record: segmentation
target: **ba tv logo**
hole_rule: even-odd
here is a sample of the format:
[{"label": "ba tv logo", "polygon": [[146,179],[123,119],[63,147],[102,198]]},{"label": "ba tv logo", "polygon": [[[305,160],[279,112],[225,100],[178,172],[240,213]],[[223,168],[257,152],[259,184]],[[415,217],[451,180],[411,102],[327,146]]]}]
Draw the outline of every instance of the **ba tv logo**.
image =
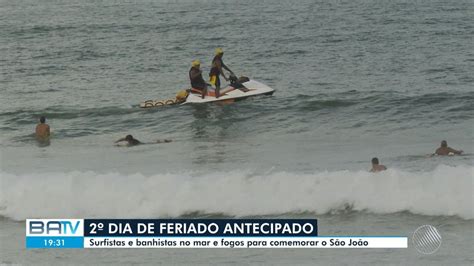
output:
[{"label": "ba tv logo", "polygon": [[83,236],[83,219],[28,219],[26,222],[26,235],[30,236]]}]

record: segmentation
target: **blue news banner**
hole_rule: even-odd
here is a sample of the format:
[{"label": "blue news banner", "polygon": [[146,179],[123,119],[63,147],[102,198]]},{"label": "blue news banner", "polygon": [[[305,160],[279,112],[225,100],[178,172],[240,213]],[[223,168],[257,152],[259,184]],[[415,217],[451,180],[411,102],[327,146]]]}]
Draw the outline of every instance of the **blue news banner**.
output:
[{"label": "blue news banner", "polygon": [[26,224],[26,248],[407,248],[407,238],[395,236],[373,237],[360,236],[355,237],[347,236],[336,237],[330,236],[318,237],[318,227],[316,219],[27,219]]}]

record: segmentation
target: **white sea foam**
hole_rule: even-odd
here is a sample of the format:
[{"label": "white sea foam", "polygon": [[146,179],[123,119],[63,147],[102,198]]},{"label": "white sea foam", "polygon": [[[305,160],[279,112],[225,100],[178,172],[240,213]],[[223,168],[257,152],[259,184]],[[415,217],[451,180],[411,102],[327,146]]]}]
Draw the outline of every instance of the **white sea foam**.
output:
[{"label": "white sea foam", "polygon": [[389,213],[408,211],[415,214],[447,216],[455,215],[465,219],[474,219],[474,166],[449,166],[441,165],[431,172],[410,172],[392,169],[377,174],[349,171],[321,172],[310,174],[300,174],[283,172],[257,175],[242,171],[195,176],[190,173],[145,176],[141,174],[123,175],[115,173],[99,174],[92,172],[80,172],[15,175],[1,172],[0,215],[16,220],[38,217],[90,218],[94,217],[107,218],[136,218],[175,217],[192,212],[219,213],[238,216],[255,215],[265,215],[300,212],[329,213],[352,206],[352,210],[379,213]]}]

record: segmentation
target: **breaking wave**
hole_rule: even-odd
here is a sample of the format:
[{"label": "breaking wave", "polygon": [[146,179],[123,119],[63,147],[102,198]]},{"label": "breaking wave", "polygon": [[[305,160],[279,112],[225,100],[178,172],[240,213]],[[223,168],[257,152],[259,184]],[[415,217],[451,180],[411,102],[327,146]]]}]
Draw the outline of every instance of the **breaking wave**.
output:
[{"label": "breaking wave", "polygon": [[474,166],[451,166],[441,165],[432,171],[424,172],[410,172],[394,169],[376,174],[360,171],[340,171],[306,174],[282,172],[259,175],[243,171],[224,172],[201,175],[191,173],[173,174],[159,174],[148,176],[140,174],[124,175],[116,173],[99,174],[94,172],[79,172],[17,175],[1,172],[0,177],[2,192],[0,196],[0,215],[15,220],[21,220],[27,218],[140,218],[175,217],[197,213],[219,214],[233,216],[247,216],[270,215],[307,212],[318,214],[332,213],[349,208],[354,211],[363,211],[382,214],[406,211],[415,214],[435,216],[456,216],[466,219],[474,219],[473,197],[474,185]]}]

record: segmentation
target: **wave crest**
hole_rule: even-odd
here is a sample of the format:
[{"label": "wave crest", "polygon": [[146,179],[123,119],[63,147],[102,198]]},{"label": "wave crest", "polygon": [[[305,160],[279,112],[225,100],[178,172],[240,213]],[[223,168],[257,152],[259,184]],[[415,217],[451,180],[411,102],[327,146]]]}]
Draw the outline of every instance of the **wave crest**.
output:
[{"label": "wave crest", "polygon": [[0,197],[0,215],[16,220],[31,218],[61,217],[70,218],[76,217],[85,218],[99,217],[104,218],[142,218],[175,217],[193,213],[219,213],[233,216],[272,215],[290,213],[311,212],[317,214],[335,213],[350,206],[352,211],[366,211],[376,213],[392,213],[406,211],[416,214],[439,216],[458,216],[465,219],[474,219],[473,200],[474,166],[452,166],[440,165],[435,170],[427,172],[409,172],[393,169],[377,174],[349,171],[321,172],[310,174],[289,173],[285,172],[257,175],[243,171],[223,172],[197,176],[191,173],[175,174],[161,174],[146,176],[139,173],[131,175],[123,175],[115,173],[101,174],[93,172],[80,172],[16,175],[2,172],[0,178],[3,188]]}]

